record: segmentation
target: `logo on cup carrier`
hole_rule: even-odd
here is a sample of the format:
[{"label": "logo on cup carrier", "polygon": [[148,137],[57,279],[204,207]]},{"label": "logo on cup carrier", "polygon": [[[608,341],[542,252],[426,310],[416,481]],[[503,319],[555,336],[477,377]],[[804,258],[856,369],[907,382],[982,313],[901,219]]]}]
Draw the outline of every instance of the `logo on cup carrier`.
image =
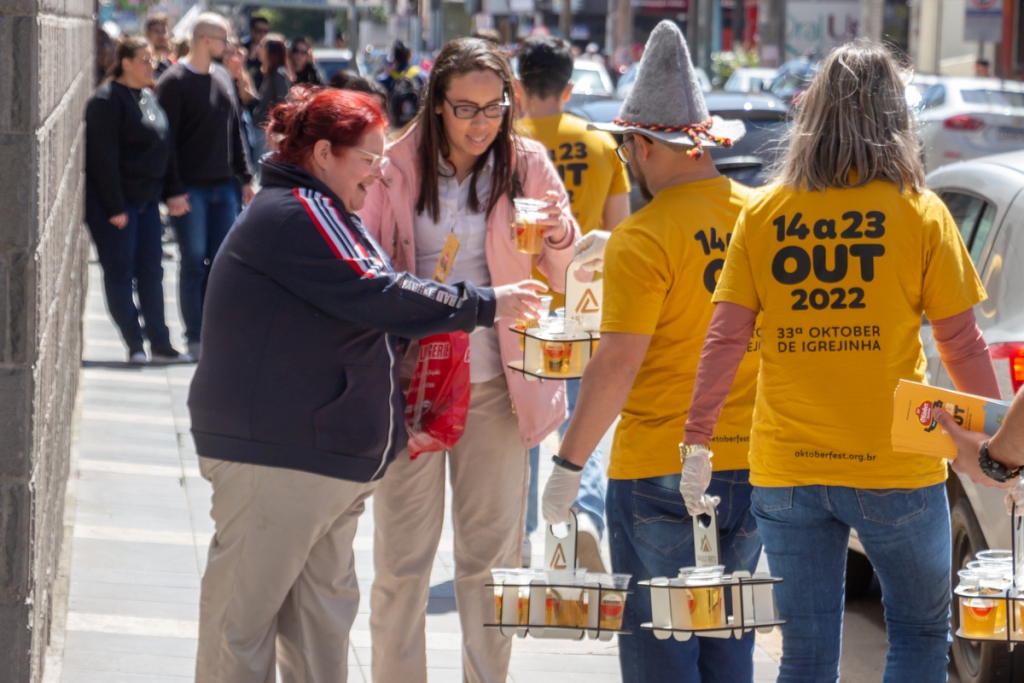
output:
[{"label": "logo on cup carrier", "polygon": [[557,544],[557,545],[550,564],[550,568],[558,570],[562,570],[567,568],[567,561],[565,553],[561,544]]},{"label": "logo on cup carrier", "polygon": [[583,314],[596,313],[600,311],[600,305],[592,290],[587,288],[576,307],[575,312]]}]

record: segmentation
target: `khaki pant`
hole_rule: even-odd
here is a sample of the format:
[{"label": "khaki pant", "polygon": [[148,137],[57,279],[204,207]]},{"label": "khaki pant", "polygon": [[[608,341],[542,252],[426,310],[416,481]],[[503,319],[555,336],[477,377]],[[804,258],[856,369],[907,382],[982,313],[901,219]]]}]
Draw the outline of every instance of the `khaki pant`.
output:
[{"label": "khaki pant", "polygon": [[[465,434],[446,458],[451,474],[456,599],[463,635],[463,680],[472,683],[506,683],[512,640],[481,626],[494,621],[493,590],[484,586],[492,580],[491,568],[519,566],[525,519],[525,500],[528,483],[528,462],[512,409],[506,381],[503,375],[489,382],[474,384]],[[441,533],[445,509],[445,453],[428,453],[410,461],[408,451],[399,455],[382,480],[374,498],[375,537],[374,542],[375,578],[371,594],[372,674],[374,683],[427,683],[425,627],[430,575]]]},{"label": "khaki pant", "polygon": [[346,683],[348,667],[349,632],[357,613],[359,598],[352,547],[358,519],[377,483],[362,484],[296,471],[200,457],[201,473],[214,484],[212,515],[216,526],[201,589],[199,645],[196,670],[196,683],[274,683],[277,663],[283,683]]}]

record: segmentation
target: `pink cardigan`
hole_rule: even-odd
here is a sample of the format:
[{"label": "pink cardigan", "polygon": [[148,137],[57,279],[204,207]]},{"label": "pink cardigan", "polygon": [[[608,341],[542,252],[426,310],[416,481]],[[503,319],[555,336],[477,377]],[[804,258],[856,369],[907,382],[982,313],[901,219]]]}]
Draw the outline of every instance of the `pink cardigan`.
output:
[{"label": "pink cardigan", "polygon": [[[372,185],[364,207],[359,213],[370,234],[381,244],[397,270],[415,272],[414,212],[419,190],[419,131],[415,127],[389,145],[386,154],[391,159],[384,181]],[[508,362],[521,357],[517,335],[507,330],[514,320],[506,318],[495,321],[513,410],[517,417],[522,442],[525,448],[532,448],[565,421],[567,414],[564,382],[542,381],[527,382],[523,376],[507,367]],[[581,233],[572,216],[566,191],[543,146],[535,141],[523,139],[525,171],[523,175],[523,187],[526,197],[543,198],[548,190],[558,191],[564,217],[571,226],[572,234],[555,247],[545,241],[542,253],[536,256],[536,266],[548,278],[549,286],[558,291],[564,291],[566,271],[572,257],[572,246]],[[505,196],[496,205],[487,222],[486,256],[493,286],[511,284],[531,278],[531,257],[517,251],[509,233],[515,210]]]}]

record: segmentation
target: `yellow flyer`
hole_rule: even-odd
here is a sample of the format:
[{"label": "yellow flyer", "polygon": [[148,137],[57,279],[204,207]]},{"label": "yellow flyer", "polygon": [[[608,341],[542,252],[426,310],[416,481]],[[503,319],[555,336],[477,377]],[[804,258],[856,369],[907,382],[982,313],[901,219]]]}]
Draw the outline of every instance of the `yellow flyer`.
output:
[{"label": "yellow flyer", "polygon": [[964,429],[993,434],[1000,426],[1011,403],[953,391],[906,380],[901,380],[895,392],[892,432],[892,443],[895,451],[916,453],[953,460],[957,457],[957,448],[949,435],[937,422],[934,415],[937,408],[945,409]]}]

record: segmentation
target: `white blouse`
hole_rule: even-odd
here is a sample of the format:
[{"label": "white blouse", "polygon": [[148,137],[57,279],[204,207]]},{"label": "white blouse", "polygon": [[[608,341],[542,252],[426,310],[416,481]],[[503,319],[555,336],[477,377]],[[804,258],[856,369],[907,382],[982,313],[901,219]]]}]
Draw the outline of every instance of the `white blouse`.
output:
[{"label": "white blouse", "polygon": [[[486,258],[487,219],[485,210],[479,213],[471,213],[468,204],[471,176],[461,183],[456,180],[453,169],[443,158],[439,158],[439,193],[440,219],[436,224],[428,212],[414,215],[414,234],[416,249],[416,273],[419,278],[431,279],[449,234],[454,234],[460,244],[453,266],[447,280],[450,285],[464,280],[481,287],[491,287],[491,277]],[[495,378],[504,372],[495,328],[477,328],[470,336],[470,371],[472,383],[486,382]],[[493,167],[493,154],[477,176],[477,196],[482,209],[487,204]]]}]

